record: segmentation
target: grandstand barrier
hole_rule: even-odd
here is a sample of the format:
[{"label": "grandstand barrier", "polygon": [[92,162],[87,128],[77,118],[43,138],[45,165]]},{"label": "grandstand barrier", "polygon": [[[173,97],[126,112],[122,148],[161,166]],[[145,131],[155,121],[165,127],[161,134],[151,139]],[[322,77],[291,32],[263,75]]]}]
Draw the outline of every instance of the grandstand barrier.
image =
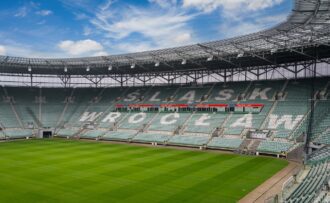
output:
[{"label": "grandstand barrier", "polygon": [[260,113],[265,105],[263,104],[236,104],[232,105],[224,104],[194,104],[196,105],[190,104],[159,104],[161,105],[155,104],[116,104],[116,111],[121,112],[164,112],[168,113],[175,112],[224,112],[247,113]]}]

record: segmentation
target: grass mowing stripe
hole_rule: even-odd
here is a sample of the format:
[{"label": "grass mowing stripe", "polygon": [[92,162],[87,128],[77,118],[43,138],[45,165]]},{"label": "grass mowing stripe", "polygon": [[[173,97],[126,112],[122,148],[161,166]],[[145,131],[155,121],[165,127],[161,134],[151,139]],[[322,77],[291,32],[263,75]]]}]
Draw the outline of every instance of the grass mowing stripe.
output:
[{"label": "grass mowing stripe", "polygon": [[0,143],[0,202],[117,202],[179,202],[183,201],[196,202],[232,202],[236,201],[286,165],[285,161],[268,158],[242,156],[165,148],[153,148],[138,146],[97,142],[90,142],[55,139],[53,140],[30,140]]}]

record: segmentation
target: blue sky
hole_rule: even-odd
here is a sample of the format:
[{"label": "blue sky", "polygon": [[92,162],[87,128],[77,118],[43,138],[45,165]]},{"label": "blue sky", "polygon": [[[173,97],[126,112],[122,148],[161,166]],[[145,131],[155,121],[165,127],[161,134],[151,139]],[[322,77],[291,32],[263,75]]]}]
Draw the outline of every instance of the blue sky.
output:
[{"label": "blue sky", "polygon": [[178,46],[227,38],[250,33],[265,29],[277,24],[286,19],[292,8],[293,4],[292,0],[2,0],[0,7],[0,55],[5,55],[31,57],[73,57],[107,55],[141,51]]}]

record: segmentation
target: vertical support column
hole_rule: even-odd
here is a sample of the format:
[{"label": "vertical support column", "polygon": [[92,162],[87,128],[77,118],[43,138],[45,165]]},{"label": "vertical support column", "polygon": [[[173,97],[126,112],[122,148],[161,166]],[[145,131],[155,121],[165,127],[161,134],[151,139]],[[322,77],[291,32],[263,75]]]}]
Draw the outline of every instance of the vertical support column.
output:
[{"label": "vertical support column", "polygon": [[30,85],[32,88],[33,84],[33,75],[34,74],[30,73]]},{"label": "vertical support column", "polygon": [[227,69],[224,69],[224,82],[226,86],[227,80]]},{"label": "vertical support column", "polygon": [[298,75],[298,71],[297,68],[298,70],[297,63],[298,62],[295,62],[295,74],[294,72],[295,76],[294,75],[296,81],[298,76],[297,73]]},{"label": "vertical support column", "polygon": [[[314,125],[313,127],[314,120],[315,97],[314,99],[315,92],[315,88],[316,74],[317,58],[315,58],[314,62],[311,68],[312,74],[311,72],[312,80],[310,98],[310,112],[308,124],[307,129],[307,134],[306,136],[304,149],[305,153],[305,159],[307,159],[307,157],[309,150],[310,142],[313,135],[313,131]],[[316,54],[316,49],[315,52]]]}]

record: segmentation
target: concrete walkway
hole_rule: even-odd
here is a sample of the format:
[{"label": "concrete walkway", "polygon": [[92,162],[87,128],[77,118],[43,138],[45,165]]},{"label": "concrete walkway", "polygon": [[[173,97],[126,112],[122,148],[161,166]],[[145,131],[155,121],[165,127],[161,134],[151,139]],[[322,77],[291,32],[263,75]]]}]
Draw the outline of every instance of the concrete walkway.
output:
[{"label": "concrete walkway", "polygon": [[277,173],[272,177],[259,186],[254,190],[248,194],[238,202],[241,203],[264,203],[268,198],[272,197],[281,192],[283,183],[287,180],[296,172],[303,166],[300,163],[290,162],[288,166]]}]

